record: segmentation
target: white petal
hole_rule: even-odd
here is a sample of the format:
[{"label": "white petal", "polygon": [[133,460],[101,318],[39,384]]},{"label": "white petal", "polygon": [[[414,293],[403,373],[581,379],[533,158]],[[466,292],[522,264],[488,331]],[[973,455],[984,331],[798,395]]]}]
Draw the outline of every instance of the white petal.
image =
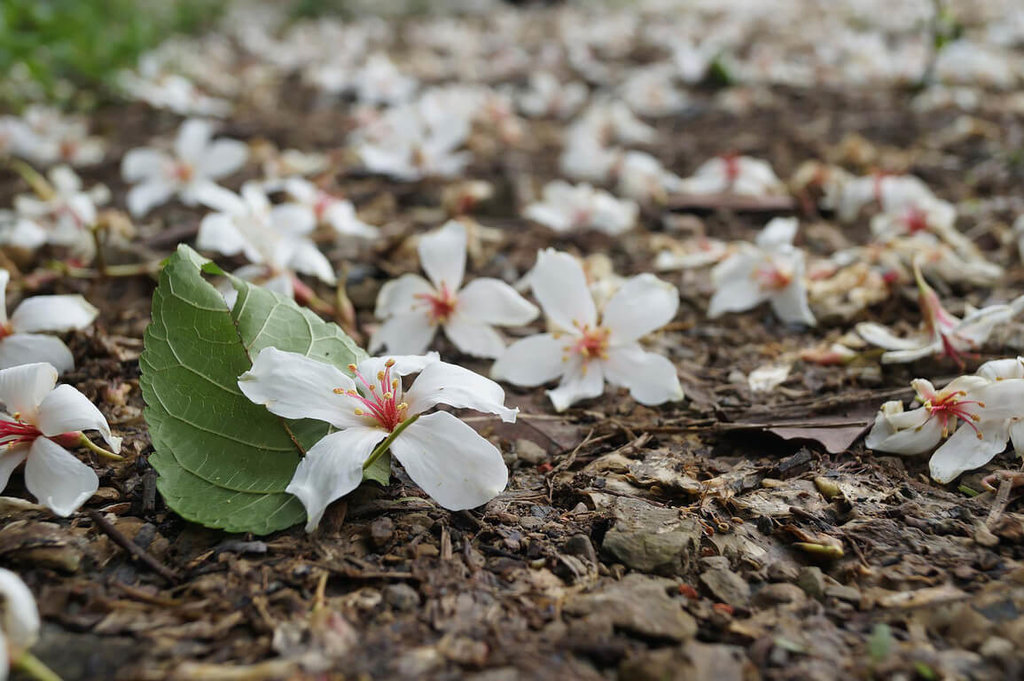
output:
[{"label": "white petal", "polygon": [[0,591],[4,602],[2,630],[11,646],[19,653],[33,646],[37,641],[41,623],[34,596],[18,575],[6,569],[0,568]]},{"label": "white petal", "polygon": [[483,278],[472,281],[458,293],[457,311],[479,322],[495,325],[505,326],[524,325],[536,318],[539,313],[538,308],[521,296],[513,287],[502,281],[491,278]]},{"label": "white petal", "polygon": [[1024,380],[1018,379],[1006,379],[1008,380],[995,381],[970,390],[968,399],[979,401],[986,406],[979,411],[982,419],[986,422],[1024,416]]},{"label": "white petal", "polygon": [[872,322],[863,322],[856,325],[855,330],[865,341],[887,350],[916,350],[922,348],[929,341],[920,337],[914,338],[905,338],[894,335],[886,326]]},{"label": "white petal", "polygon": [[500,334],[491,326],[485,323],[478,322],[464,314],[456,312],[443,326],[445,334],[460,352],[472,356],[486,358],[498,358],[505,349],[505,343]]},{"label": "white petal", "polygon": [[628,343],[636,340],[669,323],[675,315],[678,308],[679,294],[676,287],[650,274],[642,274],[627,280],[616,292],[604,307],[601,325],[610,331],[610,339],[612,343]]},{"label": "white petal", "polygon": [[359,220],[354,206],[348,200],[336,200],[328,207],[324,214],[324,220],[340,235],[350,235],[371,238],[379,237],[379,229]]},{"label": "white petal", "polygon": [[942,438],[942,427],[938,418],[932,418],[924,407],[907,412],[901,412],[896,416],[888,415],[881,411],[876,418],[875,423],[865,440],[865,446],[876,451],[906,455],[915,455],[931,450]]},{"label": "white petal", "polygon": [[190,185],[189,193],[193,202],[197,202],[214,210],[231,215],[242,215],[248,213],[248,206],[240,195],[206,180]]},{"label": "white petal", "polygon": [[306,236],[316,228],[316,219],[313,211],[305,206],[293,203],[274,206],[270,212],[271,224],[277,229],[286,234],[293,236]]},{"label": "white petal", "polygon": [[937,342],[910,350],[896,350],[884,352],[881,359],[882,364],[912,362],[930,356],[939,354],[942,346]]},{"label": "white petal", "polygon": [[503,491],[507,483],[508,473],[500,452],[469,426],[448,412],[439,412],[421,417],[402,432],[391,445],[391,451],[415,483],[443,507],[450,510],[463,510],[477,507],[491,500]]},{"label": "white petal", "polygon": [[438,290],[444,285],[453,293],[461,287],[464,275],[466,259],[466,235],[465,228],[460,222],[451,220],[436,231],[420,238],[418,248],[422,268]]},{"label": "white petal", "polygon": [[600,396],[604,391],[604,380],[601,365],[597,362],[584,363],[577,356],[570,359],[567,368],[560,384],[556,389],[547,391],[556,411],[563,411],[576,402],[582,400]]},{"label": "white petal", "polygon": [[0,268],[0,323],[5,324],[8,320],[6,308],[6,288],[10,280],[10,274],[8,270]]},{"label": "white petal", "polygon": [[16,332],[32,333],[37,332],[62,332],[86,328],[93,323],[99,311],[80,295],[46,295],[28,298],[22,301],[11,316],[11,325]]},{"label": "white petal", "polygon": [[218,139],[203,150],[195,163],[197,170],[209,178],[216,179],[229,175],[242,167],[248,158],[248,147],[244,142],[228,139]]},{"label": "white petal", "polygon": [[59,385],[45,397],[39,406],[36,425],[45,436],[55,436],[68,432],[94,430],[99,432],[115,453],[120,449],[121,438],[113,437],[106,419],[98,409],[86,396],[70,385]]},{"label": "white petal", "polygon": [[768,298],[753,274],[762,257],[753,253],[737,253],[713,268],[711,275],[716,290],[709,303],[708,316],[713,319],[727,312],[737,312],[752,309]]},{"label": "white petal", "polygon": [[557,232],[564,232],[569,230],[573,226],[570,216],[564,211],[555,206],[548,203],[534,203],[526,207],[523,213],[523,217],[545,226]]},{"label": "white petal", "polygon": [[134,186],[129,190],[126,199],[127,206],[131,214],[136,217],[144,216],[153,208],[167,202],[177,189],[175,185],[161,178],[155,178]]},{"label": "white petal", "polygon": [[172,159],[164,152],[151,148],[137,148],[127,151],[123,158],[121,165],[121,175],[125,182],[134,184],[144,180],[163,178],[165,170],[173,163]]},{"label": "white petal", "polygon": [[286,262],[289,267],[300,273],[315,277],[328,285],[333,285],[337,284],[337,277],[332,264],[310,239],[297,239],[291,236],[293,249],[291,256]]},{"label": "white petal", "polygon": [[327,435],[313,446],[301,460],[286,491],[298,497],[306,509],[307,517],[306,531],[311,532],[316,529],[327,506],[355,489],[362,482],[363,465],[378,442],[384,439],[386,434],[383,430],[364,427],[352,427]]},{"label": "white petal", "polygon": [[5,489],[9,481],[11,475],[18,465],[25,461],[29,450],[28,446],[22,445],[22,446],[4,451],[0,455],[0,493]]},{"label": "white petal", "polygon": [[193,164],[200,159],[213,134],[213,124],[209,121],[198,119],[188,119],[180,126],[174,146],[175,153],[180,159]]},{"label": "white petal", "polygon": [[44,505],[57,515],[63,517],[69,516],[94,494],[98,488],[98,477],[90,467],[80,461],[63,448],[45,437],[39,437],[33,442],[25,468],[25,481],[27,489]]},{"label": "white petal", "polygon": [[20,413],[23,421],[34,422],[36,417],[39,405],[54,388],[58,374],[52,365],[42,363],[33,363],[0,370],[0,399],[9,414]]},{"label": "white petal", "polygon": [[423,371],[427,366],[440,361],[439,355],[436,351],[423,354],[415,354],[411,355],[391,354],[384,356],[367,358],[358,364],[357,369],[363,376],[372,377],[385,370],[387,362],[393,362],[391,369],[391,377],[399,377]]},{"label": "white petal", "polygon": [[1013,444],[1016,454],[1020,457],[1024,457],[1024,419],[1015,419],[1010,422],[1009,429],[1009,434]]},{"label": "white petal", "polygon": [[407,273],[394,280],[386,282],[382,287],[377,297],[374,315],[379,319],[384,319],[393,315],[410,313],[414,307],[420,307],[426,304],[423,299],[418,297],[434,296],[436,292],[429,282],[417,274]]},{"label": "white petal", "polygon": [[775,218],[770,221],[756,237],[756,242],[758,246],[767,249],[777,249],[784,246],[788,246],[792,244],[798,229],[798,220],[795,218]]},{"label": "white petal", "polygon": [[632,397],[638,402],[645,405],[655,405],[682,399],[684,394],[678,379],[677,370],[671,361],[660,355],[642,350],[639,345],[632,344],[625,346],[613,347],[608,350],[608,358],[602,362],[605,379],[611,384],[628,388]]},{"label": "white petal", "polygon": [[952,481],[963,472],[981,467],[1006,448],[1009,437],[1008,424],[1004,421],[979,430],[982,436],[978,438],[978,433],[966,424],[961,423],[954,434],[940,447],[933,454],[929,462],[930,475],[935,481],[945,484]]},{"label": "white petal", "polygon": [[809,307],[806,287],[803,278],[803,268],[801,267],[794,279],[790,284],[780,291],[775,292],[769,299],[774,312],[781,320],[790,323],[797,323],[812,326],[816,325],[816,321]]},{"label": "white petal", "polygon": [[353,398],[333,392],[337,387],[345,391],[357,388],[354,381],[336,367],[292,352],[281,351],[273,347],[266,347],[258,354],[251,369],[240,376],[238,382],[239,388],[251,401],[265,406],[276,415],[292,419],[309,418],[327,422],[338,428],[346,428],[365,425],[366,421],[353,412],[359,406]]},{"label": "white petal", "polygon": [[569,331],[580,325],[595,326],[597,318],[596,308],[580,263],[571,255],[550,249],[546,249],[538,254],[537,263],[529,275],[532,289],[544,312],[557,327]]},{"label": "white petal", "polygon": [[222,213],[215,213],[205,216],[201,221],[197,237],[196,245],[199,250],[208,251],[213,251],[226,255],[235,255],[247,249],[249,242],[236,226],[232,217]]},{"label": "white petal", "polygon": [[506,422],[515,422],[518,410],[504,407],[505,395],[503,389],[495,382],[463,367],[442,362],[435,362],[426,366],[421,372],[405,395],[405,400],[409,406],[409,414],[421,413],[438,404],[445,404],[458,408],[467,408],[498,415]]},{"label": "white petal", "polygon": [[52,365],[61,375],[74,368],[74,360],[71,351],[61,339],[53,336],[38,334],[25,334],[17,333],[0,340],[0,369],[35,363],[47,363]]},{"label": "white petal", "polygon": [[15,221],[13,226],[5,230],[0,237],[2,243],[32,251],[37,249],[47,242],[49,235],[45,229],[32,220],[23,218]]},{"label": "white petal", "polygon": [[566,342],[555,338],[552,334],[539,334],[519,340],[510,345],[493,365],[491,371],[492,378],[505,381],[516,385],[531,387],[541,385],[561,376],[568,367]]},{"label": "white petal", "polygon": [[431,322],[427,312],[415,312],[408,314],[398,314],[391,317],[384,322],[373,335],[369,344],[369,352],[376,352],[383,347],[388,353],[401,354],[421,354],[426,351],[434,337],[437,327]]}]

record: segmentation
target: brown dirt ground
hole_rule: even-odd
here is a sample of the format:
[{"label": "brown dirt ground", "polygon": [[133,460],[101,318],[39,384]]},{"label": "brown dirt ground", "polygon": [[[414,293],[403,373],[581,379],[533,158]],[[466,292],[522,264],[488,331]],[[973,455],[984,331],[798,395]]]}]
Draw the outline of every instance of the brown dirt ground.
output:
[{"label": "brown dirt ground", "polygon": [[[677,322],[652,341],[678,364],[689,399],[677,406],[649,409],[614,391],[555,417],[541,391],[508,390],[524,417],[512,426],[472,420],[507,453],[512,473],[508,491],[479,511],[451,513],[437,507],[399,472],[388,489],[368,485],[347,502],[333,506],[315,536],[299,527],[264,538],[230,535],[187,524],[166,508],[156,491],[138,384],[138,360],[153,283],[146,279],[99,281],[33,278],[36,292],[80,291],[103,311],[95,329],[70,338],[79,368],[65,379],[99,401],[126,443],[127,462],[99,466],[101,490],[75,517],[61,521],[41,511],[1,508],[0,563],[17,567],[38,596],[46,627],[34,653],[70,681],[81,679],[329,679],[408,678],[513,681],[517,679],[647,679],[1020,678],[1024,675],[1024,517],[1016,494],[1004,499],[937,486],[927,479],[926,459],[873,456],[858,442],[836,455],[814,440],[783,440],[749,424],[867,420],[883,400],[908,396],[912,376],[949,377],[955,369],[937,364],[855,369],[797,366],[790,380],[770,397],[756,396],[727,377],[849,328],[829,325],[810,334],[787,329],[763,309],[710,322],[705,317],[706,275],[673,275],[684,295]],[[905,93],[775,92],[770,102],[738,116],[706,108],[685,119],[657,121],[671,144],[651,150],[682,175],[712,154],[735,150],[767,158],[785,178],[805,159],[831,159],[861,173],[874,167],[917,173],[945,198],[1021,196],[1020,120],[988,107],[975,116],[992,124],[984,134],[934,143],[958,116],[954,113],[914,114]],[[350,261],[349,290],[361,324],[369,324],[375,291],[390,275],[417,267],[404,238],[441,221],[438,184],[403,186],[339,172],[333,181],[386,228],[384,244],[339,248],[331,255]],[[476,216],[505,235],[501,244],[485,244],[470,272],[501,277],[525,270],[551,235],[517,218],[514,188],[524,172],[549,180],[557,160],[540,122],[532,150],[477,158],[470,175],[495,181],[499,198]],[[308,149],[342,144],[346,123],[336,111],[312,108],[309,97],[286,97],[274,114],[242,113],[226,125],[226,134]],[[554,245],[584,253],[607,251],[621,275],[646,271],[653,256],[648,237],[661,229],[659,212],[649,210],[644,228],[618,241],[592,234],[556,239]],[[177,126],[175,117],[128,105],[99,112],[97,131],[117,140],[111,158]],[[140,227],[140,243],[121,254],[124,261],[162,254],[196,228],[201,212],[171,205],[158,211],[164,232]],[[715,236],[750,238],[765,216],[720,209],[700,216]],[[913,299],[898,295],[870,312],[879,322],[917,321]],[[115,161],[84,173],[124,196]],[[1006,454],[960,482],[977,491],[982,476],[1013,463]],[[150,560],[135,559],[114,542],[113,534],[129,538]],[[3,197],[25,188],[8,174],[0,185]],[[1024,272],[1015,265],[1006,285],[1019,291]],[[5,494],[28,498],[17,476]],[[980,304],[979,291],[966,291],[962,299]],[[867,232],[854,230],[843,235],[856,243]]]}]

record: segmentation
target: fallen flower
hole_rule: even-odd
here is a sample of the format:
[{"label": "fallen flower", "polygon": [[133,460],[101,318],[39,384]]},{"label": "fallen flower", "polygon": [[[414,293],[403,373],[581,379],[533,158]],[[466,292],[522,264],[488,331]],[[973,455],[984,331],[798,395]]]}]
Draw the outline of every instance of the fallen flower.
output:
[{"label": "fallen flower", "polygon": [[558,232],[587,229],[594,229],[612,235],[622,234],[635,226],[639,209],[635,202],[627,200],[618,200],[610,194],[585,183],[574,186],[559,179],[547,184],[543,190],[543,200],[525,207],[523,216]]},{"label": "fallen flower", "polygon": [[4,568],[0,568],[0,595],[2,602],[2,627],[0,627],[0,679],[6,681],[10,667],[18,667],[24,656],[32,657],[27,651],[38,641],[40,626],[40,618],[35,600],[31,592],[18,575]]},{"label": "fallen flower", "polygon": [[90,229],[97,223],[97,206],[106,203],[111,195],[106,185],[95,185],[88,190],[83,190],[82,181],[70,167],[61,165],[50,170],[45,179],[31,171],[26,177],[36,192],[35,196],[24,194],[16,196],[14,200],[15,213],[21,218],[12,229],[0,236],[0,242],[33,251],[45,244],[70,247],[85,252],[93,251],[93,243]]},{"label": "fallen flower", "polygon": [[466,261],[467,237],[465,228],[460,222],[452,220],[433,233],[422,237],[418,245],[421,264],[430,281],[416,274],[409,273],[385,284],[378,295],[375,314],[385,322],[372,336],[369,346],[370,353],[384,347],[389,352],[405,354],[422,354],[429,346],[438,328],[443,328],[446,335],[461,352],[475,356],[495,358],[505,349],[505,343],[493,327],[522,325],[531,322],[539,311],[506,283],[492,278],[476,279],[462,288]]},{"label": "fallen flower", "polygon": [[253,264],[239,269],[234,274],[249,281],[259,281],[272,290],[294,298],[296,281],[293,271],[313,276],[332,286],[337,282],[333,267],[309,237],[316,224],[314,213],[306,207],[292,203],[273,205],[256,182],[247,182],[242,186],[240,195],[212,184],[199,189],[196,199],[217,211],[205,216],[200,224],[197,240],[198,248],[230,255],[241,253]]},{"label": "fallen flower", "polygon": [[214,181],[231,174],[243,166],[248,156],[248,149],[244,142],[228,139],[211,140],[214,130],[212,122],[199,119],[190,119],[181,124],[174,145],[174,156],[155,148],[146,147],[129,150],[122,159],[121,172],[124,180],[135,185],[127,194],[127,204],[130,212],[137,217],[145,215],[153,208],[167,202],[175,193],[184,204],[191,206],[199,202],[200,190],[215,185]]},{"label": "fallen flower", "polygon": [[600,319],[582,267],[571,255],[548,249],[539,253],[537,263],[529,275],[530,284],[552,327],[552,331],[522,339],[508,347],[492,368],[491,377],[518,385],[533,387],[561,378],[559,386],[547,392],[557,411],[563,411],[579,400],[596,397],[604,393],[604,382],[628,388],[632,397],[641,404],[655,405],[684,398],[675,367],[666,357],[643,350],[637,340],[670,322],[678,308],[678,293],[675,287],[649,274],[642,274],[626,280],[604,307]]},{"label": "fallen flower", "polygon": [[865,441],[866,447],[878,451],[908,455],[920,454],[933,449],[944,439],[948,438],[934,453],[929,463],[931,477],[942,484],[950,482],[963,472],[980,467],[1006,448],[1010,435],[1010,422],[1024,416],[1024,379],[993,380],[980,375],[958,377],[938,391],[928,380],[914,379],[912,385],[922,406],[905,412],[901,401],[891,401],[883,404]]},{"label": "fallen flower", "polygon": [[963,354],[979,350],[984,345],[995,326],[1008,322],[1024,308],[1024,295],[1008,304],[994,305],[979,309],[970,309],[962,320],[949,312],[943,306],[937,294],[924,279],[919,264],[915,262],[915,274],[924,324],[924,333],[907,338],[898,337],[885,327],[873,322],[862,322],[855,327],[858,334],[866,341],[887,350],[882,356],[882,363],[898,363],[915,361],[928,356],[949,357],[960,365],[964,365]]},{"label": "fallen flower", "polygon": [[284,179],[281,185],[287,195],[296,203],[309,209],[313,214],[318,224],[324,224],[330,227],[340,236],[357,236],[371,238],[379,236],[378,228],[367,224],[358,219],[355,208],[351,202],[324,191],[311,182],[298,177]]},{"label": "fallen flower", "polygon": [[749,156],[725,155],[710,159],[697,168],[693,175],[680,181],[677,189],[683,193],[700,194],[709,194],[728,193],[753,196],[766,196],[784,194],[786,190],[785,186],[767,162]]},{"label": "fallen flower", "polygon": [[[498,449],[450,412],[423,413],[439,403],[498,415],[504,421],[514,423],[518,410],[504,407],[504,391],[494,382],[461,367],[439,361],[436,355],[369,359],[348,368],[356,380],[336,368],[301,355],[267,347],[258,354],[251,369],[240,376],[237,385],[248,398],[284,418],[310,418],[327,422],[338,429],[307,450],[286,490],[300,499],[308,513],[307,532],[315,530],[328,504],[353,491],[362,482],[363,470],[389,449],[415,483],[442,506],[450,510],[472,509],[496,497],[506,487],[508,472]],[[402,376],[414,373],[420,374],[406,392],[403,388]]]},{"label": "fallen flower", "polygon": [[[6,410],[0,414],[0,491],[5,488],[15,467],[25,461],[25,483],[28,490],[44,505],[57,515],[67,518],[98,490],[98,478],[91,468],[69,453],[64,447],[83,446],[100,455],[115,458],[122,440],[112,435],[107,421],[92,402],[72,386],[56,384],[58,374],[55,368],[45,363],[33,363],[0,370],[0,400]],[[83,435],[82,430],[97,430],[113,451],[103,450]]]},{"label": "fallen flower", "polygon": [[749,310],[766,301],[770,303],[776,315],[785,322],[815,325],[816,321],[809,307],[805,277],[805,257],[803,251],[792,245],[798,226],[796,218],[775,218],[758,234],[754,244],[740,243],[736,252],[714,268],[711,274],[715,292],[709,304],[708,316],[714,318],[726,313]]},{"label": "fallen flower", "polygon": [[44,362],[51,364],[61,374],[74,368],[74,360],[71,352],[62,340],[45,333],[57,333],[83,329],[92,324],[99,311],[79,295],[54,295],[36,296],[24,299],[8,319],[6,311],[6,287],[11,276],[7,270],[0,268],[0,370],[24,364]]}]

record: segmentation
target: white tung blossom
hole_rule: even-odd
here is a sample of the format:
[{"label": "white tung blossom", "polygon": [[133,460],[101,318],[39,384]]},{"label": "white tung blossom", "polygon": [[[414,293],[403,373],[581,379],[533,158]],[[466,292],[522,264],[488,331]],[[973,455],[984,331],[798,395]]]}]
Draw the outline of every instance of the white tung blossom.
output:
[{"label": "white tung blossom", "polygon": [[92,324],[99,311],[79,295],[51,295],[37,296],[24,299],[8,319],[6,311],[6,287],[11,276],[7,270],[0,269],[0,369],[26,364],[44,362],[51,364],[60,374],[75,368],[71,352],[62,340],[49,334],[83,329]]},{"label": "white tung blossom", "polygon": [[375,316],[385,321],[371,339],[369,350],[376,353],[382,346],[389,352],[404,354],[421,354],[428,348],[439,326],[460,351],[470,355],[493,358],[499,356],[505,347],[504,341],[493,327],[523,325],[533,320],[539,314],[537,308],[523,298],[509,284],[493,278],[479,278],[462,287],[465,272],[467,241],[466,229],[459,221],[449,221],[441,229],[420,239],[418,246],[421,264],[430,281],[411,272],[383,285],[377,300]]},{"label": "white tung blossom", "polygon": [[549,321],[552,331],[516,341],[506,350],[492,368],[492,377],[518,385],[538,386],[560,378],[560,386],[547,392],[556,410],[563,411],[577,401],[600,396],[606,383],[628,388],[633,398],[642,404],[655,405],[684,398],[673,362],[657,354],[643,350],[638,340],[671,321],[678,307],[678,293],[675,287],[647,273],[627,279],[608,301],[599,315],[581,265],[571,255],[548,249],[539,253],[537,264],[529,276],[531,287]]},{"label": "white tung blossom", "polygon": [[803,251],[792,245],[798,226],[796,218],[775,218],[759,233],[754,244],[740,243],[736,251],[712,270],[712,281],[716,289],[709,305],[708,317],[715,318],[725,313],[748,310],[766,301],[770,303],[776,315],[785,322],[815,325],[816,321],[809,307],[805,277],[805,257]]},{"label": "white tung blossom", "polygon": [[82,181],[69,166],[57,166],[47,173],[48,182],[40,180],[35,188],[38,195],[19,194],[14,200],[14,213],[17,219],[0,236],[0,243],[34,251],[45,244],[74,248],[90,253],[93,245],[90,229],[95,225],[98,217],[97,206],[106,203],[111,195],[105,185],[95,185],[88,190],[83,190]]},{"label": "white tung blossom", "polygon": [[0,623],[0,681],[7,681],[10,666],[17,665],[19,660],[38,640],[40,628],[40,618],[35,600],[31,592],[18,575],[4,568],[0,568]]},{"label": "white tung blossom", "polygon": [[98,490],[98,477],[91,468],[69,453],[64,447],[84,444],[83,430],[97,430],[115,453],[119,451],[121,439],[113,436],[106,420],[93,403],[76,389],[68,385],[56,386],[57,371],[47,363],[36,363],[0,370],[0,401],[5,407],[0,416],[0,492],[5,488],[14,469],[24,461],[26,488],[44,505],[56,514],[65,518],[76,510]]},{"label": "white tung blossom", "polygon": [[[308,418],[324,421],[338,429],[307,450],[286,490],[299,498],[308,512],[307,532],[315,530],[328,504],[354,490],[362,480],[364,468],[372,454],[382,455],[386,446],[414,482],[443,507],[453,511],[473,508],[491,500],[505,489],[508,472],[498,449],[450,412],[424,413],[440,404],[495,414],[507,422],[515,422],[517,410],[504,407],[504,391],[495,383],[464,368],[439,361],[437,355],[372,358],[348,367],[352,377],[332,366],[295,353],[268,348],[261,351],[250,370],[239,377],[238,386],[250,400],[266,406],[272,413],[287,418]],[[415,373],[419,374],[407,391],[403,388],[402,377]]]},{"label": "white tung blossom", "polygon": [[639,207],[634,201],[617,199],[610,194],[585,183],[574,186],[561,180],[555,180],[544,186],[542,201],[531,204],[524,209],[523,216],[558,232],[593,229],[612,235],[621,234],[633,228],[637,222]]},{"label": "white tung blossom", "polygon": [[121,172],[125,181],[134,184],[127,196],[127,206],[134,216],[143,216],[153,208],[167,202],[175,194],[186,205],[195,205],[199,200],[200,191],[215,184],[215,180],[228,176],[243,166],[248,156],[248,148],[244,142],[228,139],[211,140],[214,130],[212,122],[198,119],[188,119],[180,126],[175,142],[173,155],[159,149],[146,147],[129,150],[122,159]]}]

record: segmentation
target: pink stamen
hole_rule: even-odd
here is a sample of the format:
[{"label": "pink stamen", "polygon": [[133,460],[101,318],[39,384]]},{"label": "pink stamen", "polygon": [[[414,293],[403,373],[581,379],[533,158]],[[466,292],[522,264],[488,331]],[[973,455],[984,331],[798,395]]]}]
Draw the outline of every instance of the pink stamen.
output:
[{"label": "pink stamen", "polygon": [[731,153],[720,156],[725,165],[725,171],[727,183],[730,186],[735,183],[739,176],[740,170],[738,160],[738,155],[734,153]]},{"label": "pink stamen", "polygon": [[574,342],[566,348],[567,352],[578,354],[586,361],[595,358],[607,358],[608,341],[610,333],[607,329],[600,327],[591,328],[587,325],[575,324],[581,333]]},{"label": "pink stamen", "polygon": [[[336,393],[344,394],[354,399],[361,404],[383,429],[391,432],[405,420],[406,404],[398,401],[401,395],[401,388],[400,381],[396,378],[392,378],[391,369],[394,364],[394,359],[389,359],[385,364],[385,369],[377,374],[377,384],[369,382],[358,370],[354,365],[349,365],[349,369],[353,372],[358,381],[364,385],[369,396],[362,395],[355,390],[334,389]],[[355,414],[360,415],[367,413],[357,407]]]},{"label": "pink stamen", "polygon": [[18,421],[9,421],[5,419],[0,419],[0,445],[9,447],[14,445],[30,443],[43,434],[33,425]]},{"label": "pink stamen", "polygon": [[761,288],[767,290],[781,290],[788,286],[792,281],[792,274],[773,265],[769,264],[758,268],[753,274],[754,279],[758,282]]}]

